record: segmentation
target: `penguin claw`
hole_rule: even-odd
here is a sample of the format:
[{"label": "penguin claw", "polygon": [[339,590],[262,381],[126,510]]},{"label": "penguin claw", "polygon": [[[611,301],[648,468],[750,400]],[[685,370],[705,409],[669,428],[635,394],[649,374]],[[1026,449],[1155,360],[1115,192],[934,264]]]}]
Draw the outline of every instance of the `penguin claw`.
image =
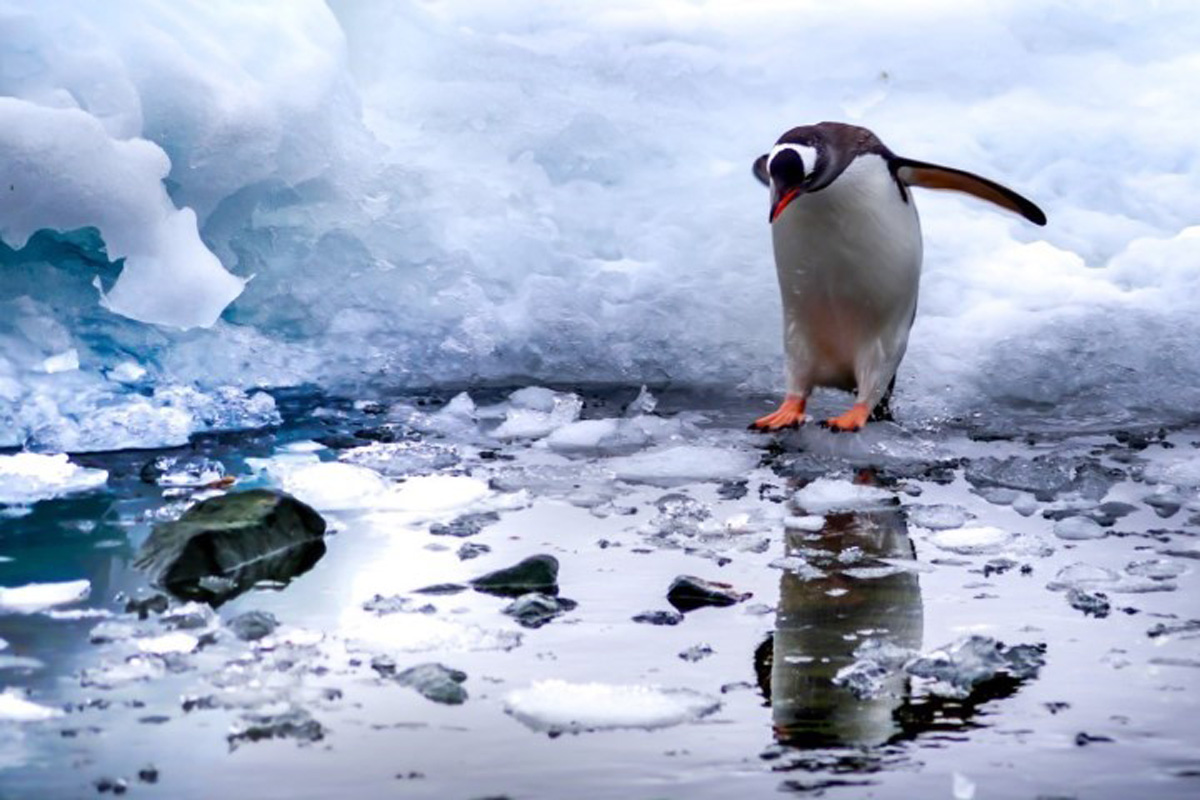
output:
[{"label": "penguin claw", "polygon": [[865,404],[856,403],[846,412],[840,416],[831,418],[822,422],[822,426],[834,432],[851,432],[860,430],[869,418],[870,410]]},{"label": "penguin claw", "polygon": [[792,396],[787,396],[777,411],[756,420],[748,426],[750,430],[765,432],[776,431],[791,428],[797,428],[809,419],[805,414],[805,399]]}]

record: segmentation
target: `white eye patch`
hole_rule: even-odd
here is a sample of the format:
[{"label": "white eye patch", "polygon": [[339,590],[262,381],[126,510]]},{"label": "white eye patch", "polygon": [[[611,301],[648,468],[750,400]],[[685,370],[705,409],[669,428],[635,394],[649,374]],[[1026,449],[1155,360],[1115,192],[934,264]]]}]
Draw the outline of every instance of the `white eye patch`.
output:
[{"label": "white eye patch", "polygon": [[811,146],[791,143],[777,144],[770,152],[767,166],[769,173],[771,163],[778,154],[785,150],[789,150],[793,152],[800,158],[805,174],[811,174],[815,168],[818,154],[817,149]]}]

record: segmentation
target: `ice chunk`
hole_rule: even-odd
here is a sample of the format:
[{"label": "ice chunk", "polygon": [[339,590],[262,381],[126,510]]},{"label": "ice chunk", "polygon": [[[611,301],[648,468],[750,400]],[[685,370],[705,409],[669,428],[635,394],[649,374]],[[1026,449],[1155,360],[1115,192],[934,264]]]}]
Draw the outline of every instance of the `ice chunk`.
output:
[{"label": "ice chunk", "polygon": [[906,509],[908,521],[912,524],[931,529],[938,530],[963,527],[972,517],[971,513],[959,506],[944,504],[935,505],[920,505],[910,506]]},{"label": "ice chunk", "polygon": [[574,394],[557,393],[540,387],[529,387],[515,392],[508,398],[511,405],[503,423],[492,432],[493,437],[503,440],[542,438],[561,427],[577,420],[582,409],[582,400]]},{"label": "ice chunk", "polygon": [[186,654],[194,652],[199,647],[199,639],[195,636],[182,631],[176,631],[154,637],[145,638],[137,640],[137,647],[141,652],[156,655],[179,654]]},{"label": "ice chunk", "polygon": [[1029,457],[1013,456],[1005,459],[986,457],[973,460],[967,467],[964,474],[968,481],[978,487],[995,487],[1032,492],[1039,500],[1048,501],[1069,488],[1075,476],[1072,463],[1066,459],[1047,456]]},{"label": "ice chunk", "polygon": [[1131,575],[1159,580],[1165,580],[1177,577],[1187,572],[1187,567],[1181,562],[1165,558],[1138,560],[1129,563],[1125,568],[1125,572]]},{"label": "ice chunk", "polygon": [[658,401],[648,389],[647,385],[642,385],[636,398],[626,407],[625,416],[630,417],[652,414],[658,405]]},{"label": "ice chunk", "polygon": [[1015,538],[1013,534],[1000,528],[987,526],[951,529],[939,531],[931,537],[932,543],[941,549],[963,555],[991,554],[1003,551]]},{"label": "ice chunk", "polygon": [[88,580],[71,581],[52,583],[29,584],[17,587],[0,587],[0,613],[14,613],[29,614],[81,601],[89,597],[91,585]]},{"label": "ice chunk", "polygon": [[878,696],[882,691],[889,677],[896,673],[904,664],[917,655],[916,651],[879,639],[868,639],[856,648],[853,655],[856,660],[849,665],[838,670],[833,679],[833,684],[847,689],[860,699],[868,699]]},{"label": "ice chunk", "polygon": [[635,483],[644,483],[665,487],[694,482],[727,480],[742,477],[757,465],[758,458],[755,454],[743,451],[711,446],[681,445],[673,447],[661,447],[634,455],[609,458],[606,463],[619,479]]},{"label": "ice chunk", "polygon": [[35,703],[22,696],[14,689],[8,689],[0,693],[0,721],[26,722],[47,720],[62,716],[64,711]]},{"label": "ice chunk", "polygon": [[784,527],[788,530],[794,530],[808,532],[816,532],[822,530],[826,524],[826,518],[821,515],[803,515],[805,516],[788,517],[784,519]]},{"label": "ice chunk", "polygon": [[254,712],[245,714],[240,721],[232,726],[226,738],[232,751],[244,742],[256,742],[261,740],[281,738],[292,739],[302,744],[323,740],[326,730],[309,712],[299,707],[293,706],[278,712]]},{"label": "ice chunk", "polygon": [[556,679],[536,681],[529,688],[509,692],[505,697],[505,710],[534,731],[556,733],[630,728],[657,729],[693,721],[716,711],[721,703],[714,698],[686,689],[664,689],[652,686],[593,683],[573,683]]},{"label": "ice chunk", "polygon": [[368,468],[388,477],[404,477],[429,474],[456,466],[461,459],[455,447],[437,443],[417,441],[400,441],[402,442],[375,443],[367,446],[349,449],[339,454],[340,461]]},{"label": "ice chunk", "polygon": [[794,502],[810,514],[824,514],[839,512],[878,509],[894,505],[899,501],[892,492],[878,487],[852,483],[846,480],[821,477],[809,483],[793,495]]},{"label": "ice chunk", "polygon": [[466,673],[437,663],[426,663],[409,668],[395,675],[395,681],[400,684],[412,688],[431,701],[449,705],[461,705],[467,698],[467,691],[462,685],[467,678]]},{"label": "ice chunk", "polygon": [[933,694],[963,700],[980,684],[1003,675],[1019,680],[1035,677],[1045,662],[1045,645],[1019,645],[1008,647],[991,637],[971,635],[912,660],[905,665],[905,670],[911,675],[933,681],[926,689]]},{"label": "ice chunk", "polygon": [[1054,524],[1053,531],[1056,536],[1065,540],[1083,540],[1103,538],[1107,534],[1106,530],[1095,521],[1085,516],[1071,516],[1058,521]]},{"label": "ice chunk", "polygon": [[1147,466],[1144,472],[1144,476],[1147,481],[1161,483],[1183,488],[1200,488],[1200,458],[1185,455],[1172,457],[1168,459],[1153,462]]},{"label": "ice chunk", "polygon": [[26,504],[97,488],[107,483],[108,474],[105,470],[82,467],[71,462],[65,454],[49,455],[24,452],[0,457],[0,504]]},{"label": "ice chunk", "polygon": [[1165,578],[1156,579],[1134,575],[1123,576],[1110,569],[1080,562],[1076,562],[1060,569],[1053,580],[1047,584],[1047,588],[1053,591],[1065,591],[1073,589],[1085,592],[1129,593],[1134,594],[1174,590],[1177,585]]}]

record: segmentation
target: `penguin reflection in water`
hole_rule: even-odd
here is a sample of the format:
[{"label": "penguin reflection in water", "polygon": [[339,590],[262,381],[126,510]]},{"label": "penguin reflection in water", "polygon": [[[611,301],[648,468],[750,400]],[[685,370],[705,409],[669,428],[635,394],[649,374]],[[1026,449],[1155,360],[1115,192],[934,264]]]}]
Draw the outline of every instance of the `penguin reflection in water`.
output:
[{"label": "penguin reflection in water", "polygon": [[770,188],[770,213],[774,254],[783,302],[786,361],[786,396],[778,410],[755,421],[750,428],[768,432],[804,423],[806,401],[815,386],[825,386],[854,392],[856,401],[850,410],[823,423],[835,431],[856,431],[870,419],[890,419],[889,400],[916,311],[922,252],[921,226],[909,187],[950,190],[971,194],[1044,226],[1047,217],[1035,204],[1011,190],[972,173],[896,156],[868,129],[840,123],[826,122],[790,129],[753,166],[754,175]]}]

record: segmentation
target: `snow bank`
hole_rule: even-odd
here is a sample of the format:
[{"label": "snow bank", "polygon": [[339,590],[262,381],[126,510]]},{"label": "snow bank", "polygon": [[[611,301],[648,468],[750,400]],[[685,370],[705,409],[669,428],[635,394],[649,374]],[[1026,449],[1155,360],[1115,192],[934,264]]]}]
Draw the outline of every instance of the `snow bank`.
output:
[{"label": "snow bank", "polygon": [[684,689],[663,689],[651,686],[592,683],[573,683],[553,679],[536,682],[526,689],[509,692],[505,697],[506,711],[535,731],[576,733],[587,731],[627,728],[655,729],[691,722],[715,711],[720,707],[720,701],[702,694]]},{"label": "snow bank", "polygon": [[[0,444],[64,440],[83,450],[105,434],[82,425],[92,411],[133,405],[148,386],[179,385],[210,395],[221,386],[411,384],[498,379],[713,383],[740,391],[781,385],[779,310],[762,191],[747,166],[791,125],[828,118],[866,124],[898,152],[983,173],[1026,193],[1046,209],[1051,225],[1038,229],[962,197],[919,192],[927,251],[920,309],[895,399],[902,418],[924,422],[950,417],[1065,419],[1114,425],[1178,419],[1200,407],[1200,327],[1192,300],[1200,289],[1200,229],[1187,211],[1200,188],[1200,145],[1182,109],[1200,102],[1194,51],[1200,20],[1185,4],[1127,8],[984,4],[885,8],[858,0],[822,8],[775,2],[496,4],[470,0],[425,4],[210,2],[20,3],[0,0],[0,144],[11,157],[0,168]],[[154,419],[116,441],[179,438],[203,421]],[[535,408],[507,429],[516,437],[537,434]],[[214,325],[186,332],[138,324],[110,312],[172,325]],[[599,433],[594,426],[560,434],[567,449]]]},{"label": "snow bank", "polygon": [[45,455],[30,453],[19,453],[0,457],[0,504],[27,504],[68,494],[97,488],[107,483],[108,474],[105,470],[82,467],[70,462],[66,455]]}]

